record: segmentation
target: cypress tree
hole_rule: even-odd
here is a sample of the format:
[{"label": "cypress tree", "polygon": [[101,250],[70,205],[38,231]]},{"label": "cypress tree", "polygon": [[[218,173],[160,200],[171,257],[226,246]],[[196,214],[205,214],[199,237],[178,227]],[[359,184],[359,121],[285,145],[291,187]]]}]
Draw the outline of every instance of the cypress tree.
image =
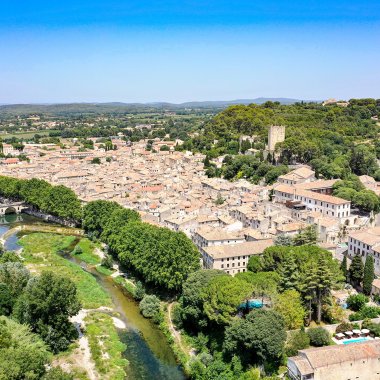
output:
[{"label": "cypress tree", "polygon": [[286,256],[281,267],[279,269],[280,280],[278,286],[279,290],[282,292],[286,290],[298,290],[300,283],[300,276],[299,267],[295,259],[295,255],[291,253]]},{"label": "cypress tree", "polygon": [[347,257],[345,256],[344,255],[340,268],[344,276],[346,282],[348,280],[347,277],[348,277],[347,262]]},{"label": "cypress tree", "polygon": [[357,286],[363,281],[363,272],[364,272],[362,259],[360,255],[355,255],[351,263],[349,270],[349,276],[352,283]]},{"label": "cypress tree", "polygon": [[371,294],[372,287],[372,283],[375,277],[374,274],[374,261],[371,255],[367,255],[364,268],[363,285],[363,290],[364,294],[368,296],[369,295]]}]

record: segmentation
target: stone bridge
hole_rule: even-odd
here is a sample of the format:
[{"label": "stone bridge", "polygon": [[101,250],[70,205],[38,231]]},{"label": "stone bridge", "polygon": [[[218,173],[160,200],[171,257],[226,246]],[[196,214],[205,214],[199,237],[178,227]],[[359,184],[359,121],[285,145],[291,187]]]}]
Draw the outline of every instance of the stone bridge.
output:
[{"label": "stone bridge", "polygon": [[0,205],[0,215],[12,214],[13,213],[19,214],[20,213],[25,209],[27,209],[23,202],[9,202],[11,203],[1,204]]}]

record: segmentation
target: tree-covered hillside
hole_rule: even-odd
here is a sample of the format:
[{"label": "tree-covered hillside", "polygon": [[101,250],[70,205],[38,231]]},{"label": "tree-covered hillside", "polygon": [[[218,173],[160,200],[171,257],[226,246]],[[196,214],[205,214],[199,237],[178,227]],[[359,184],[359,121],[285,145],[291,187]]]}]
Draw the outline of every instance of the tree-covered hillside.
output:
[{"label": "tree-covered hillside", "polygon": [[[267,183],[273,182],[276,178],[272,171],[268,177],[267,173],[272,169],[271,165],[287,165],[293,163],[306,163],[311,165],[319,176],[326,178],[346,178],[352,174],[359,175],[370,175],[380,180],[380,171],[377,161],[380,157],[380,144],[379,133],[380,99],[351,99],[347,107],[335,104],[327,105],[312,103],[298,103],[291,105],[282,105],[276,102],[267,102],[262,105],[242,105],[232,106],[217,115],[205,125],[201,133],[185,143],[185,148],[203,152],[207,155],[206,163],[209,167],[208,174],[212,176],[223,176],[229,179],[246,178],[255,182],[266,176]],[[270,125],[286,125],[286,136],[285,141],[276,145],[276,159],[270,154],[264,158],[263,151],[267,142],[268,129]],[[222,170],[217,170],[209,160],[221,155],[235,155],[239,152],[244,153],[251,148],[255,150],[250,158],[227,157]],[[244,141],[239,143],[239,138],[246,135],[254,137],[254,142]],[[274,174],[282,174],[287,170],[283,167],[276,170]]]}]

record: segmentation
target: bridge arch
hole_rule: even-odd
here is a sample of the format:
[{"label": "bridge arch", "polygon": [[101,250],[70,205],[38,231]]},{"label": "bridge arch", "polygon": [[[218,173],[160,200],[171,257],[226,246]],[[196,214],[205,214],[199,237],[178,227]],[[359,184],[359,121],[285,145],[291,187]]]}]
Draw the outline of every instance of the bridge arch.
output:
[{"label": "bridge arch", "polygon": [[17,207],[12,206],[8,206],[8,207],[4,209],[4,213],[5,215],[8,214],[13,214],[18,212],[19,211],[15,208]]}]

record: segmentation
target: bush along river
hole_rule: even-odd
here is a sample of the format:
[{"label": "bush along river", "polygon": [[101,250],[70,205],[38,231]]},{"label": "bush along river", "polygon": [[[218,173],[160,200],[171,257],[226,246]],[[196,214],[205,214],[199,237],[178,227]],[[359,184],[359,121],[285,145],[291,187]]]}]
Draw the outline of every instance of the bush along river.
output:
[{"label": "bush along river", "polygon": [[[163,333],[149,320],[144,318],[140,313],[138,305],[128,293],[110,277],[100,273],[94,268],[85,264],[67,252],[62,255],[67,259],[79,265],[94,276],[98,283],[111,297],[114,305],[114,310],[119,314],[118,318],[125,322],[126,328],[117,330],[121,341],[126,344],[126,349],[122,355],[128,360],[129,364],[126,370],[128,380],[181,380],[185,379],[184,373],[178,365],[172,350]],[[38,231],[38,225],[42,230],[48,226],[59,231],[61,226],[48,224],[37,218],[24,214],[17,215],[11,214],[1,217],[0,222],[0,234],[5,250],[17,251],[22,247],[17,243],[21,237],[31,231],[22,231],[23,225]]]}]

